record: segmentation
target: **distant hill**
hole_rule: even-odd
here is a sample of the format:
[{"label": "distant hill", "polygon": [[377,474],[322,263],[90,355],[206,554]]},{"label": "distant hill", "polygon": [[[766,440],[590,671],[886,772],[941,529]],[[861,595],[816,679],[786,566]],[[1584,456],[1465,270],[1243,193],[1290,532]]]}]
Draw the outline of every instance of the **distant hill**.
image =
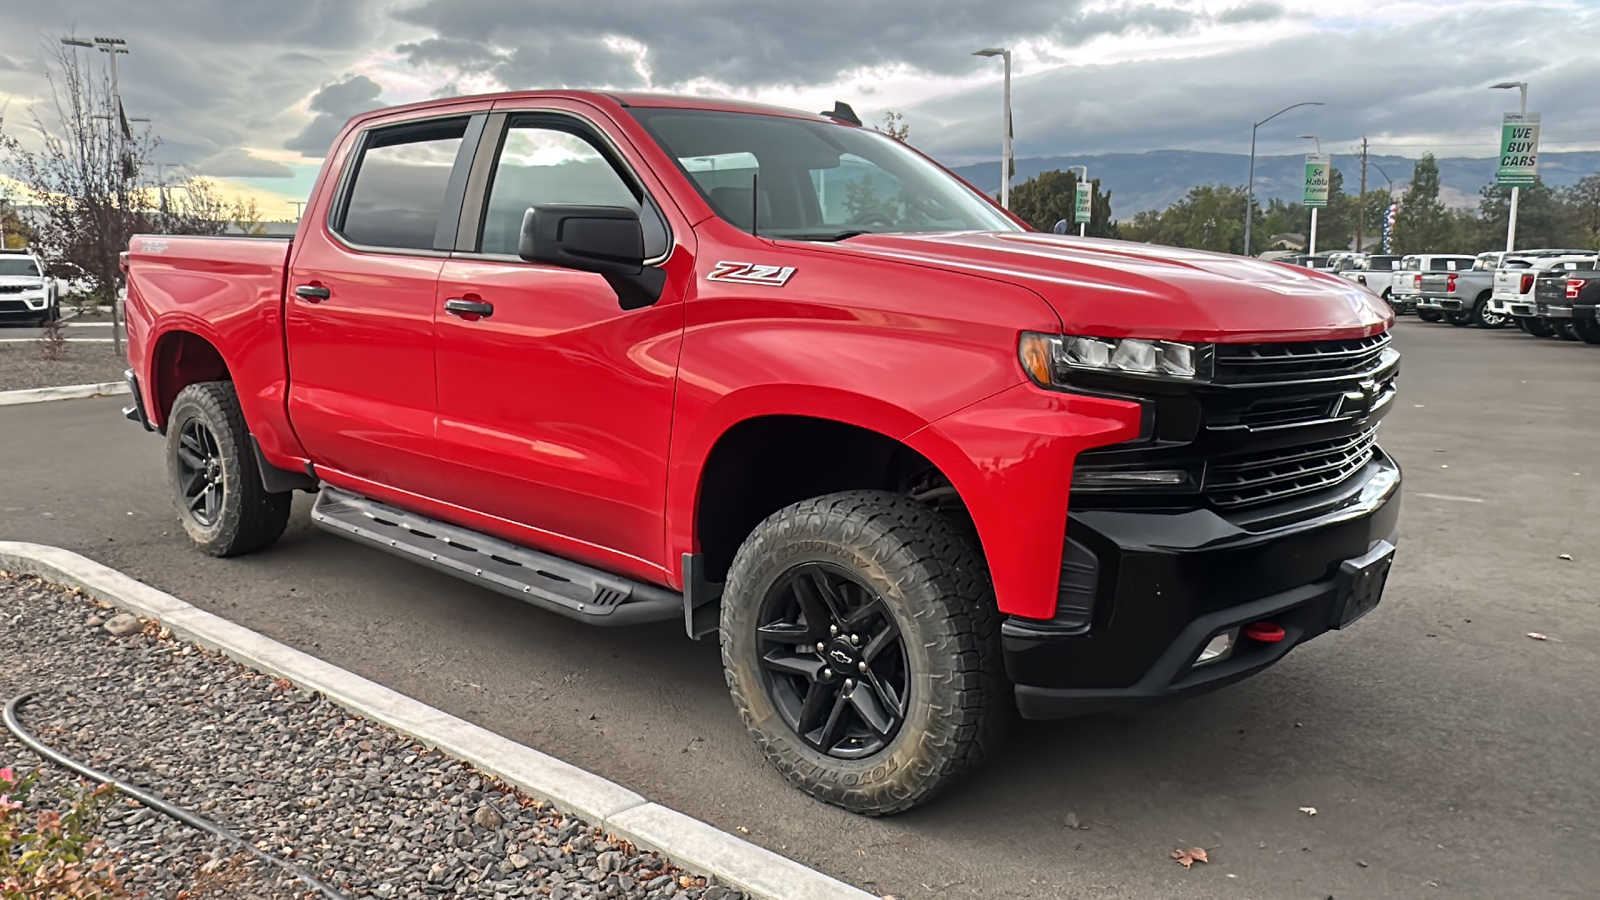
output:
[{"label": "distant hill", "polygon": [[[1112,192],[1114,217],[1125,220],[1140,211],[1165,208],[1183,197],[1194,186],[1210,183],[1244,186],[1249,168],[1249,155],[1169,150],[1070,157],[1035,157],[1016,160],[1015,185],[1043,171],[1064,170],[1070,165],[1087,165],[1091,177],[1100,179],[1104,188]],[[1494,179],[1498,160],[1492,158],[1439,158],[1442,200],[1456,207],[1476,207],[1480,188]],[[1272,198],[1299,201],[1303,182],[1303,156],[1257,156],[1255,196],[1263,203]],[[1567,187],[1586,175],[1600,172],[1600,151],[1540,154],[1540,172],[1547,183],[1557,187]],[[1398,191],[1408,184],[1415,161],[1401,156],[1369,156],[1368,190],[1387,186],[1377,167],[1387,171]],[[999,189],[999,162],[988,162],[959,167],[952,170],[982,190],[994,193]],[[1345,190],[1353,192],[1360,182],[1359,157],[1335,154],[1333,166],[1343,173]]]}]

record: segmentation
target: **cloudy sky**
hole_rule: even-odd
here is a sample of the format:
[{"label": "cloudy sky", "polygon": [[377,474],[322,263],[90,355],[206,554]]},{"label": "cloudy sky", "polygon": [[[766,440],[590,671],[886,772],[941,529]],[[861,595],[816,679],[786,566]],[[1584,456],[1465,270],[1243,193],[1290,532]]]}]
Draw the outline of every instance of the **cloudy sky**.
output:
[{"label": "cloudy sky", "polygon": [[1015,48],[1014,105],[1017,156],[1068,155],[1173,148],[1246,153],[1251,123],[1297,100],[1321,100],[1327,105],[1292,112],[1261,129],[1261,153],[1304,153],[1298,134],[1319,132],[1326,147],[1342,154],[1366,134],[1379,153],[1493,156],[1500,112],[1515,105],[1514,93],[1485,90],[1502,79],[1531,82],[1530,107],[1543,111],[1543,149],[1600,149],[1600,0],[873,0],[587,0],[257,0],[140,0],[138,4],[95,0],[0,0],[0,102],[9,128],[48,93],[44,64],[60,35],[123,37],[132,52],[120,58],[121,89],[130,115],[149,117],[164,142],[160,161],[190,164],[236,191],[257,196],[269,216],[292,216],[337,128],[356,111],[447,94],[548,86],[628,88],[733,96],[818,110],[842,98],[873,119],[884,109],[904,110],[914,144],[952,166],[998,157],[1001,64],[969,55],[984,45]]}]

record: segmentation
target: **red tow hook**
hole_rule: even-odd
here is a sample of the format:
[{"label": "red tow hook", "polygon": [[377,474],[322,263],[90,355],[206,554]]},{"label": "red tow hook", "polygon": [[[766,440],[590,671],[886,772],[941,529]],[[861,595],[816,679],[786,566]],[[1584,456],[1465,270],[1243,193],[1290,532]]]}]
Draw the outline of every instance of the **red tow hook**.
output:
[{"label": "red tow hook", "polygon": [[1285,628],[1275,623],[1267,621],[1259,621],[1246,626],[1242,630],[1242,636],[1248,639],[1264,643],[1274,643],[1281,642],[1286,636]]}]

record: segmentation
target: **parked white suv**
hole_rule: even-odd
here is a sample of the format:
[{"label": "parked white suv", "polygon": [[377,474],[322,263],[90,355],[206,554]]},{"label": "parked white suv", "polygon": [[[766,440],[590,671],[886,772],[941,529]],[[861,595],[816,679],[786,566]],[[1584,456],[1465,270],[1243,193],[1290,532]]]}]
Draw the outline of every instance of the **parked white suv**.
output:
[{"label": "parked white suv", "polygon": [[45,268],[37,256],[30,252],[0,249],[0,321],[31,321],[42,325],[60,317],[58,289],[55,280],[45,276]]}]

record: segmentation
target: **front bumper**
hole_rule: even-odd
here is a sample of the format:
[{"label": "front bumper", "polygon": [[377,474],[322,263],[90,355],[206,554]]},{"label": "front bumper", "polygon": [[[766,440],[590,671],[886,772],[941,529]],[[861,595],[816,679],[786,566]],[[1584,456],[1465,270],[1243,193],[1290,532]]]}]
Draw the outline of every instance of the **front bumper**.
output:
[{"label": "front bumper", "polygon": [[[1285,511],[1264,509],[1238,521],[1207,509],[1183,511],[1073,510],[1068,535],[1095,553],[1101,575],[1095,590],[1094,625],[1087,630],[1066,631],[1057,623],[1012,617],[1002,625],[1002,645],[1019,712],[1029,719],[1063,718],[1206,692],[1250,676],[1278,661],[1296,646],[1338,627],[1352,590],[1348,563],[1369,558],[1397,542],[1400,471],[1380,450],[1361,473],[1310,501],[1319,512],[1288,524],[1275,524]],[[1218,634],[1257,622],[1270,622],[1283,628],[1283,639],[1272,644],[1240,638],[1227,658],[1195,667],[1202,649]]]},{"label": "front bumper", "polygon": [[36,320],[50,309],[51,301],[48,295],[28,295],[10,294],[0,297],[0,320]]}]

